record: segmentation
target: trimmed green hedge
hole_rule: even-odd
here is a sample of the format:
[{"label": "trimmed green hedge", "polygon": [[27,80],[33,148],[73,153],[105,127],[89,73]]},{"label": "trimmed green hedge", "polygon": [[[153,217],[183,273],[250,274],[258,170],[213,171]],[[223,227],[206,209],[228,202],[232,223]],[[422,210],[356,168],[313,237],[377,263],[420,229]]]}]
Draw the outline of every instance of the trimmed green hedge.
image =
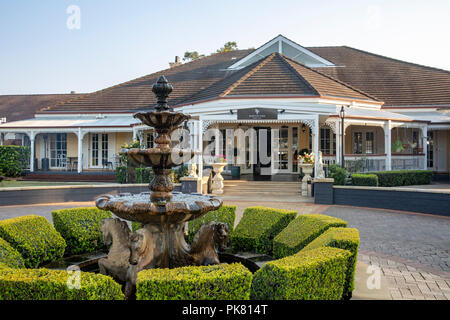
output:
[{"label": "trimmed green hedge", "polygon": [[76,208],[57,210],[52,212],[53,223],[55,228],[62,236],[65,240],[67,245],[65,253],[68,254],[76,254],[93,252],[94,251],[104,249],[105,247],[102,240],[102,235],[100,227],[102,220],[113,217],[110,212],[101,210],[95,207],[88,207],[84,208]]},{"label": "trimmed green hedge", "polygon": [[75,288],[69,288],[68,284],[77,285],[75,272],[70,274],[65,270],[29,269],[16,269],[4,268],[0,274],[0,300],[123,300],[124,298],[121,290],[121,286],[110,277],[98,274],[83,272],[79,272],[79,289]]},{"label": "trimmed green hedge", "polygon": [[319,214],[302,214],[294,220],[281,232],[274,238],[273,245],[273,256],[276,258],[282,258],[297,253],[309,243],[331,227],[346,227],[348,222],[337,218]]},{"label": "trimmed green hedge", "polygon": [[347,250],[351,252],[351,254],[348,260],[346,280],[344,288],[344,297],[349,297],[354,288],[354,281],[358,250],[360,242],[359,231],[354,228],[336,228],[332,227],[325,232],[306,246],[303,250],[309,250],[321,247],[333,247]]},{"label": "trimmed green hedge", "polygon": [[150,269],[139,272],[137,280],[136,291],[137,300],[248,300],[250,296],[250,290],[252,278],[252,273],[242,265],[238,263],[224,264],[205,266],[191,266],[172,269]]},{"label": "trimmed green hedge", "polygon": [[294,219],[298,212],[289,210],[261,207],[249,207],[244,210],[242,218],[236,228],[231,235],[232,248],[235,250],[246,251],[252,251],[254,250],[259,253],[271,254],[272,250],[272,239],[279,233]]},{"label": "trimmed green hedge", "polygon": [[259,270],[254,274],[251,291],[251,298],[258,300],[338,300],[342,298],[344,288],[347,265],[350,252],[341,249],[325,247],[321,247],[313,250],[303,250],[296,254],[285,258],[268,262]]},{"label": "trimmed green hedge", "polygon": [[415,185],[430,184],[433,176],[433,172],[429,170],[399,170],[395,171],[388,171],[374,172],[370,174],[374,174],[378,177],[379,187],[390,187],[411,185]]},{"label": "trimmed green hedge", "polygon": [[30,147],[22,146],[6,145],[8,146],[0,146],[0,174],[9,177],[15,177],[22,176],[29,163],[30,153]]},{"label": "trimmed green hedge", "polygon": [[33,215],[29,215],[0,221],[0,236],[21,254],[25,261],[25,267],[35,268],[47,262],[55,261],[63,256],[66,245],[65,241],[62,237],[44,217]]},{"label": "trimmed green hedge", "polygon": [[149,168],[137,168],[135,169],[136,173],[136,183],[150,183],[150,182],[153,178],[153,172],[152,168],[148,167]]},{"label": "trimmed green hedge", "polygon": [[378,176],[374,174],[352,174],[351,176],[352,180],[352,184],[356,186],[373,186],[377,187],[378,185]]},{"label": "trimmed green hedge", "polygon": [[223,205],[217,210],[209,212],[200,218],[192,220],[188,222],[188,234],[189,240],[191,243],[195,235],[202,225],[213,221],[226,223],[228,225],[228,229],[231,235],[234,228],[235,219],[236,215],[236,205]]},{"label": "trimmed green hedge", "polygon": [[117,166],[115,171],[116,181],[119,183],[123,184],[127,183],[127,167],[125,166]]},{"label": "trimmed green hedge", "polygon": [[7,242],[1,238],[0,239],[0,264],[13,268],[20,268],[24,267],[24,260],[17,250],[10,246],[8,242]]}]

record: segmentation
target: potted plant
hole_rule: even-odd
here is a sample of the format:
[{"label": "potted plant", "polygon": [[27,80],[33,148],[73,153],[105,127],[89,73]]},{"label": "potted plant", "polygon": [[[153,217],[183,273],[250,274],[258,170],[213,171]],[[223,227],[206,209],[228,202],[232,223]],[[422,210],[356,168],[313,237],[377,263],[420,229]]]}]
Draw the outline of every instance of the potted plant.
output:
[{"label": "potted plant", "polygon": [[405,150],[405,149],[401,140],[399,139],[395,141],[392,145],[392,151],[397,152],[401,152]]}]

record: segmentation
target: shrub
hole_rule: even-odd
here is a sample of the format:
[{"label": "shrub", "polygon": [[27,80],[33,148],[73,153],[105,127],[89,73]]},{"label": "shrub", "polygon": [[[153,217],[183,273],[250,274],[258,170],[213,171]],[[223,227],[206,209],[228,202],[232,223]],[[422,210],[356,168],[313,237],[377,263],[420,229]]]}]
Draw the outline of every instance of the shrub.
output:
[{"label": "shrub", "polygon": [[296,253],[299,251],[309,243],[331,227],[347,227],[347,222],[337,218],[319,214],[302,214],[294,220],[282,231],[274,238],[273,245],[273,254],[275,258],[282,258]]},{"label": "shrub", "polygon": [[136,168],[136,182],[139,183],[150,183],[150,182],[153,178],[153,172],[152,168]]},{"label": "shrub", "polygon": [[121,286],[110,277],[99,274],[80,272],[79,289],[73,287],[69,288],[68,284],[77,285],[77,282],[70,279],[71,274],[65,270],[50,270],[44,269],[3,269],[0,275],[0,300],[124,300],[121,290]]},{"label": "shrub", "polygon": [[127,174],[127,170],[126,166],[120,166],[116,167],[116,180],[118,183],[125,184],[127,179],[126,180]]},{"label": "shrub", "polygon": [[250,290],[252,278],[251,272],[241,264],[237,263],[231,264],[224,264],[205,266],[191,266],[172,269],[162,268],[143,270],[138,275],[136,289],[136,295],[138,300],[248,300],[250,296]]},{"label": "shrub", "polygon": [[260,207],[249,207],[244,210],[243,216],[236,228],[231,235],[232,246],[234,250],[249,251],[255,250],[256,252],[270,254],[272,251],[272,241],[275,236],[282,231],[297,214],[297,212],[288,210]]},{"label": "shrub", "polygon": [[352,174],[351,176],[352,180],[352,184],[356,186],[373,186],[377,187],[378,185],[378,176],[374,174]]},{"label": "shrub", "polygon": [[0,146],[0,174],[9,177],[15,177],[22,176],[29,163],[30,153],[30,147],[9,145],[7,146]]},{"label": "shrub", "polygon": [[348,175],[348,171],[338,165],[334,164],[333,164],[328,167],[328,175],[329,177],[334,179],[334,185],[345,185],[346,179]]},{"label": "shrub", "polygon": [[432,180],[433,173],[429,170],[399,170],[395,171],[389,171],[373,172],[378,178],[379,186],[384,187],[391,187],[409,185],[430,184]]},{"label": "shrub", "polygon": [[346,278],[343,296],[345,297],[349,297],[354,289],[354,281],[358,250],[360,242],[360,239],[358,230],[354,228],[336,228],[332,227],[325,232],[305,247],[303,250],[309,250],[321,247],[333,247],[348,250],[351,254],[348,259],[347,265]]},{"label": "shrub", "polygon": [[348,258],[350,254],[348,251],[335,248],[323,247],[307,251],[303,250],[296,254],[285,258],[268,262],[259,270],[254,274],[251,291],[251,299],[261,300],[337,300],[342,298],[343,291]]},{"label": "shrub", "polygon": [[100,227],[101,221],[107,218],[111,218],[112,214],[108,211],[104,211],[94,207],[89,207],[85,208],[76,208],[57,210],[52,212],[53,223],[55,228],[62,236],[65,240],[67,245],[65,253],[68,254],[76,254],[93,252],[94,251],[104,249],[105,247],[102,240],[102,235]]},{"label": "shrub", "polygon": [[35,268],[46,262],[56,261],[63,256],[66,244],[62,237],[44,217],[33,215],[24,216],[0,221],[0,236],[21,254],[25,261],[25,267]]},{"label": "shrub", "polygon": [[17,250],[10,246],[8,242],[7,242],[1,238],[0,239],[0,264],[13,268],[20,268],[24,267],[24,260]]},{"label": "shrub", "polygon": [[217,210],[208,212],[208,213],[198,219],[192,220],[188,222],[188,234],[189,240],[191,243],[195,235],[202,225],[213,221],[226,223],[228,225],[228,229],[231,235],[234,226],[236,214],[236,205],[223,205]]}]

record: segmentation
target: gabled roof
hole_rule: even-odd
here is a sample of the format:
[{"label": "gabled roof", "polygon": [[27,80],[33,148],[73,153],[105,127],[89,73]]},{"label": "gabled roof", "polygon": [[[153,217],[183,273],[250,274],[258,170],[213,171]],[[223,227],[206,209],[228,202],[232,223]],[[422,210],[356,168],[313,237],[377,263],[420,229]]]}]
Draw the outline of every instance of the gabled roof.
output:
[{"label": "gabled roof", "polygon": [[318,67],[333,66],[334,64],[320,56],[289,39],[279,34],[278,36],[269,41],[246,56],[229,67],[229,69],[240,69],[247,66],[272,54],[273,53],[279,53],[305,65],[312,67]]},{"label": "gabled roof", "polygon": [[273,97],[280,96],[295,96],[336,97],[363,100],[375,100],[374,98],[362,92],[317,71],[307,67],[285,56],[278,53],[272,53],[271,55],[244,68],[238,71],[232,75],[201,91],[183,103],[187,104],[198,101],[224,97],[260,97],[269,96]]},{"label": "gabled roof", "polygon": [[322,72],[362,90],[385,102],[384,107],[405,105],[406,106],[450,104],[450,71],[424,66],[390,58],[345,46],[340,47],[314,47],[308,49],[334,63],[336,67],[323,68],[317,69]]},{"label": "gabled roof", "polygon": [[6,118],[7,122],[22,120],[32,118],[38,110],[47,106],[78,98],[85,94],[35,94],[33,95],[0,95],[0,118]]}]

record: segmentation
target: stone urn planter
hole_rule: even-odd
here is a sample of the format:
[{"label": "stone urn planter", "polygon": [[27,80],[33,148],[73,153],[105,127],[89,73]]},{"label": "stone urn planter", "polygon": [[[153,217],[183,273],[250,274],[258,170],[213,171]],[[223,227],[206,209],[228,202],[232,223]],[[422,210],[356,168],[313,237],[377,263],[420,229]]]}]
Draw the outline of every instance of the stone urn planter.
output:
[{"label": "stone urn planter", "polygon": [[308,196],[308,188],[307,184],[309,179],[310,181],[311,177],[312,172],[313,174],[314,165],[312,164],[308,164],[302,163],[304,164],[300,164],[301,169],[304,174],[304,176],[302,180],[302,184],[301,188],[302,196]]},{"label": "stone urn planter", "polygon": [[228,163],[213,163],[212,166],[215,174],[213,178],[212,191],[213,194],[222,194],[224,185],[223,182],[224,179],[221,174],[223,172],[224,168],[227,164]]}]

